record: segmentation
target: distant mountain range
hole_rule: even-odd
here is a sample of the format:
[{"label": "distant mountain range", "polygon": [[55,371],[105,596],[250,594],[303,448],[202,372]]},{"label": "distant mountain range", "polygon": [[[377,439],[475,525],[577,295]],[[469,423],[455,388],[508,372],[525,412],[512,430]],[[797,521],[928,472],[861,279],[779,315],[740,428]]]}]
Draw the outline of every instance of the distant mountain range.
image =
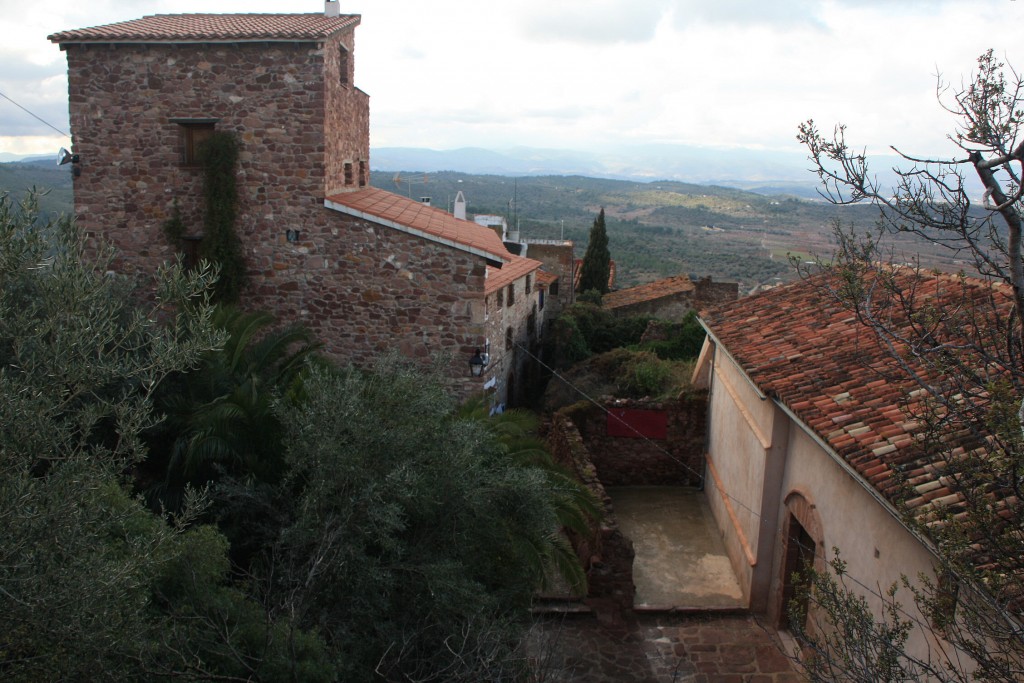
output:
[{"label": "distant mountain range", "polygon": [[[405,147],[380,147],[371,149],[371,165],[374,171],[391,172],[425,172],[454,171],[464,173],[508,176],[577,175],[590,177],[644,182],[666,180],[743,189],[765,195],[785,194],[807,198],[817,198],[818,178],[809,169],[810,164],[802,151],[783,152],[742,148],[722,149],[685,145],[650,144],[642,145],[607,147],[590,151],[520,147],[489,149],[470,147],[446,150]],[[28,156],[0,152],[0,162],[55,162],[56,154]],[[896,157],[876,157],[873,164],[883,181],[891,181],[889,168],[896,161]]]},{"label": "distant mountain range", "polygon": [[[622,180],[641,181],[670,180],[743,189],[769,195],[785,194],[816,198],[816,177],[806,170],[807,162],[803,154],[743,149],[725,150],[677,145],[640,145],[593,151],[585,151],[518,147],[496,150],[470,147],[447,150],[405,147],[381,147],[371,149],[371,164],[374,171],[435,172],[442,171],[509,176],[572,175]],[[44,164],[55,159],[55,155],[36,155],[28,156],[0,153],[0,162],[28,162]]]},{"label": "distant mountain range", "polygon": [[801,196],[816,196],[817,177],[807,170],[808,163],[804,154],[746,149],[716,149],[677,145],[637,145],[590,152],[522,147],[494,150],[470,147],[450,150],[398,147],[384,147],[371,149],[371,165],[375,171],[411,171],[434,172],[445,170],[474,174],[488,174],[510,176],[558,175],[580,175],[590,177],[638,181],[672,180],[697,184],[739,188],[766,194],[793,194]]}]

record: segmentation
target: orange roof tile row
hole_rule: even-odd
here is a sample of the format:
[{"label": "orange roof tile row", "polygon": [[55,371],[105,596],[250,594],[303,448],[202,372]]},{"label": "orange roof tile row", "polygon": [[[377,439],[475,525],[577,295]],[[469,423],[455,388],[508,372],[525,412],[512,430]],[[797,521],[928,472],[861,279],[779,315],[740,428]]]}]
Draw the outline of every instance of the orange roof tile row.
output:
[{"label": "orange roof tile row", "polygon": [[556,275],[543,270],[538,270],[536,276],[538,286],[546,287],[558,280],[559,276]]},{"label": "orange roof tile row", "polygon": [[480,255],[492,260],[505,263],[513,258],[493,231],[470,221],[458,219],[441,209],[377,188],[367,187],[355,191],[340,193],[327,197],[325,203],[328,207],[348,214],[366,218]]},{"label": "orange roof tile row", "polygon": [[[868,325],[858,321],[854,312],[838,304],[825,290],[831,284],[824,274],[791,285],[780,287],[706,311],[702,318],[707,327],[762,392],[775,397],[845,460],[865,481],[895,504],[901,500],[918,515],[928,516],[959,496],[949,488],[946,477],[950,453],[970,451],[981,445],[962,430],[945,435],[945,458],[924,455],[916,440],[925,423],[920,418],[928,403],[927,395]],[[1012,304],[1008,287],[950,275],[918,276],[908,273],[895,276],[903,296],[909,293],[919,310],[943,311],[946,316],[965,316],[962,330],[958,317],[932,330],[941,342],[989,334],[993,343],[1007,333],[1001,321],[1006,321]],[[915,358],[908,345],[897,348],[907,364],[929,382],[954,392],[946,378]],[[873,312],[912,339],[905,310],[896,299]],[[979,359],[966,356],[961,359],[968,367],[979,368]]]},{"label": "orange roof tile row", "polygon": [[489,294],[540,268],[543,264],[536,260],[513,255],[511,261],[499,269],[491,266],[487,266],[487,280],[485,286],[485,294]]},{"label": "orange roof tile row", "polygon": [[285,41],[322,39],[336,32],[359,24],[361,17],[355,14],[332,17],[312,14],[181,14],[151,15],[133,20],[87,28],[58,32],[47,37],[54,43],[162,42],[231,41]]},{"label": "orange roof tile row", "polygon": [[607,293],[602,297],[602,307],[610,309],[655,300],[683,292],[693,291],[695,286],[688,276],[682,275],[667,278],[625,289]]}]

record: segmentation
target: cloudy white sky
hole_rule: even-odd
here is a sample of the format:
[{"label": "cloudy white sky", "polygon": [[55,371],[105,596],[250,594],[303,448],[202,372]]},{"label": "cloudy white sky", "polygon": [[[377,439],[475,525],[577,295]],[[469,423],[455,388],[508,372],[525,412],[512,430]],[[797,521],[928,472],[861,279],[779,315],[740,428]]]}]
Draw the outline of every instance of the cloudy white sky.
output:
[{"label": "cloudy white sky", "polygon": [[[847,123],[849,138],[872,151],[884,151],[890,143],[917,154],[940,154],[951,121],[935,102],[936,73],[956,85],[971,71],[978,55],[991,46],[1003,60],[1024,68],[1021,28],[1024,24],[1023,0],[344,0],[341,11],[363,15],[357,33],[356,84],[371,95],[371,145],[448,149],[467,146],[590,149],[633,143],[669,143],[798,151],[795,126],[810,117],[822,124]],[[45,38],[52,32],[136,18],[145,14],[187,12],[315,12],[323,10],[322,0],[95,0],[54,3],[0,0],[0,91],[58,128],[68,129],[64,54]],[[69,141],[0,97],[0,153],[49,153]]]}]

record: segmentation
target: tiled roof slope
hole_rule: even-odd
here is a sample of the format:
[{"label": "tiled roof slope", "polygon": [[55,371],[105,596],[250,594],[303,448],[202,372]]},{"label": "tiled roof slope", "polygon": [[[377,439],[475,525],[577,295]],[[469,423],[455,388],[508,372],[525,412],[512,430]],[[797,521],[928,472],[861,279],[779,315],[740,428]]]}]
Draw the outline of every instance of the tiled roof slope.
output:
[{"label": "tiled roof slope", "polygon": [[[820,290],[828,283],[823,274],[810,279],[764,292],[708,311],[701,317],[707,328],[762,392],[779,400],[838,454],[872,487],[895,504],[898,500],[919,515],[957,501],[938,462],[927,460],[916,446],[914,435],[923,426],[912,418],[913,410],[924,410],[924,392],[897,363],[870,328]],[[903,292],[912,291],[917,304],[935,305],[938,310],[992,310],[983,306],[964,306],[964,297],[992,298],[1000,312],[1007,315],[1012,304],[1007,287],[948,275],[920,277],[908,273],[895,278]],[[967,440],[963,434],[951,434],[945,446],[955,456],[980,445]],[[904,353],[912,368],[940,385],[942,380]],[[901,325],[901,314],[885,309],[894,324]],[[909,489],[901,485],[898,470]]]},{"label": "tiled roof slope", "polygon": [[345,15],[330,17],[320,14],[181,14],[149,15],[139,19],[99,26],[58,32],[47,37],[54,43],[164,42],[312,41],[324,38],[340,30],[359,25],[361,15]]},{"label": "tiled roof slope", "polygon": [[549,286],[560,278],[556,275],[540,269],[537,273],[537,284],[540,286]]},{"label": "tiled roof slope", "polygon": [[634,287],[607,293],[602,297],[602,307],[611,309],[659,299],[683,292],[693,291],[695,286],[688,276],[683,275],[666,278]]},{"label": "tiled roof slope", "polygon": [[500,263],[506,263],[513,259],[495,232],[470,221],[458,219],[443,210],[378,188],[367,187],[355,191],[336,194],[325,198],[325,205],[329,208],[358,217],[363,218],[491,259]]},{"label": "tiled roof slope", "polygon": [[538,270],[543,264],[536,260],[513,255],[510,262],[499,269],[491,266],[487,266],[487,281],[485,287],[485,294],[490,294],[522,277],[531,272]]}]

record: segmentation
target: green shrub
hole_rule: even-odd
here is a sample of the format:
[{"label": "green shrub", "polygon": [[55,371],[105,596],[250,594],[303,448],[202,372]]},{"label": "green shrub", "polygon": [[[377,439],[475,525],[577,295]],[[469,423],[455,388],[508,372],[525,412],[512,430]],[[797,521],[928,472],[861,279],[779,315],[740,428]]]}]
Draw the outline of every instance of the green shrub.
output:
[{"label": "green shrub", "polygon": [[623,396],[630,397],[656,396],[664,392],[672,384],[673,374],[671,364],[658,358],[655,354],[648,352],[634,352],[629,360],[621,368],[618,375],[618,383]]},{"label": "green shrub", "polygon": [[704,342],[706,334],[697,319],[696,311],[690,311],[680,323],[668,323],[663,326],[668,335],[668,339],[646,342],[637,346],[637,350],[651,351],[664,360],[687,360],[696,358],[699,354]]}]

